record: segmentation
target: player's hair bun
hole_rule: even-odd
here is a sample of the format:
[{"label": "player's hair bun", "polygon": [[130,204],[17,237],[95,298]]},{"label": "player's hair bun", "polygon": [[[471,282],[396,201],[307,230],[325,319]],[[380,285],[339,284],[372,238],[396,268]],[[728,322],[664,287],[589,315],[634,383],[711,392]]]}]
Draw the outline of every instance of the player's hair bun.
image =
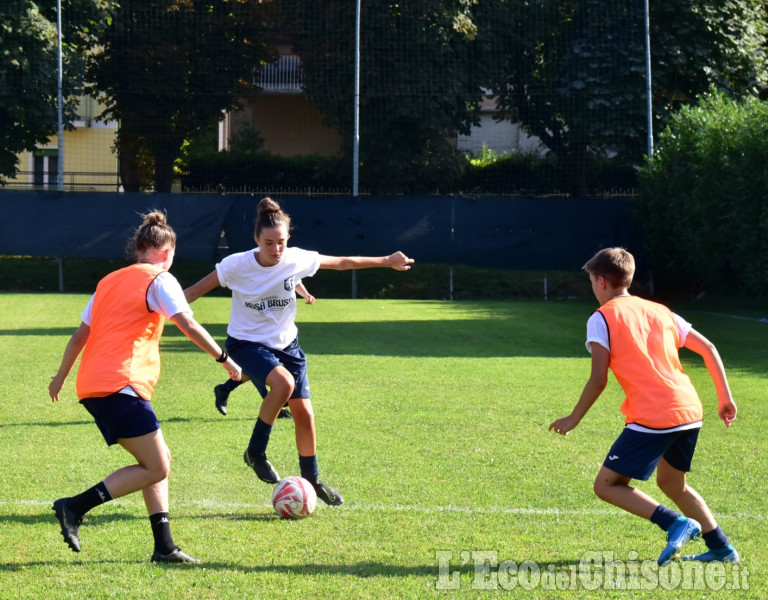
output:
[{"label": "player's hair bun", "polygon": [[276,201],[269,197],[264,197],[260,202],[258,206],[258,215],[265,215],[273,213],[281,213],[281,207]]},{"label": "player's hair bun", "polygon": [[163,212],[157,211],[153,211],[149,213],[144,215],[143,214],[144,221],[142,225],[143,226],[165,225],[167,222],[167,216]]},{"label": "player's hair bun", "polygon": [[176,234],[172,227],[167,223],[167,216],[165,212],[153,209],[147,213],[139,215],[144,220],[134,233],[134,236],[127,248],[129,255],[134,253],[137,258],[142,257],[149,249],[161,249],[167,246],[176,247]]}]

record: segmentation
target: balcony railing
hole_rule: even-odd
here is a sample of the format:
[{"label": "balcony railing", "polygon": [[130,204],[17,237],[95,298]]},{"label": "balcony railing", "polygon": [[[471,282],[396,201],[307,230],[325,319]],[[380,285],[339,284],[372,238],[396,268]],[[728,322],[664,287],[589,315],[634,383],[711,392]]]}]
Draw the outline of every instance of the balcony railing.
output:
[{"label": "balcony railing", "polygon": [[261,68],[259,79],[255,82],[264,92],[280,94],[297,94],[302,93],[302,70],[300,57],[296,55],[281,55],[277,61],[267,64]]}]

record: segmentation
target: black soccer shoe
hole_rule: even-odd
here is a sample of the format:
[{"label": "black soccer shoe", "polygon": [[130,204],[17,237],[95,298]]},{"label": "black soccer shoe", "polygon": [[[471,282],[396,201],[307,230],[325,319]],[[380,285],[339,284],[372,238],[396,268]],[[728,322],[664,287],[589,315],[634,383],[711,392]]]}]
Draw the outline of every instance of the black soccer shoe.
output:
[{"label": "black soccer shoe", "polygon": [[61,526],[61,532],[64,539],[73,552],[81,552],[81,547],[79,539],[79,527],[82,522],[82,516],[75,513],[68,506],[67,502],[68,498],[61,498],[53,502],[52,509]]},{"label": "black soccer shoe", "polygon": [[253,469],[259,479],[270,484],[275,484],[280,481],[280,477],[267,458],[265,452],[251,453],[247,448],[243,456],[245,463]]},{"label": "black soccer shoe", "polygon": [[280,411],[277,417],[279,419],[293,419],[292,415],[290,411],[287,407],[283,407]]},{"label": "black soccer shoe", "polygon": [[180,548],[176,547],[174,550],[167,554],[162,554],[156,550],[153,553],[151,557],[151,562],[166,563],[199,563],[200,559],[191,556],[182,551]]},{"label": "black soccer shoe", "polygon": [[344,503],[343,497],[331,487],[319,480],[312,482],[310,482],[316,491],[317,497],[327,504],[333,506],[338,506]]},{"label": "black soccer shoe", "polygon": [[227,406],[229,391],[225,388],[223,384],[221,384],[214,387],[215,403],[216,408],[222,415],[227,416]]}]

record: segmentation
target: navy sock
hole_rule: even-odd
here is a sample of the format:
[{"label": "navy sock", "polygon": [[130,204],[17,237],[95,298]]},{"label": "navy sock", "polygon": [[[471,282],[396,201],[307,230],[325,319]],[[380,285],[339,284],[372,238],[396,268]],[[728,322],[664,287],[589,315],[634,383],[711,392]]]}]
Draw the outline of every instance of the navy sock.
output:
[{"label": "navy sock", "polygon": [[714,530],[702,534],[702,538],[709,549],[717,549],[726,547],[729,543],[729,540],[718,525]]},{"label": "navy sock", "polygon": [[76,496],[72,497],[67,500],[68,508],[79,515],[83,515],[93,508],[112,499],[112,496],[103,481],[98,484]]},{"label": "navy sock", "polygon": [[257,418],[249,444],[248,448],[252,453],[261,452],[265,452],[268,444],[272,428],[272,426],[263,421],[261,418]]},{"label": "navy sock", "polygon": [[244,382],[241,381],[236,381],[232,379],[228,379],[221,385],[229,392],[231,392]]},{"label": "navy sock", "polygon": [[319,472],[316,455],[310,456],[303,456],[299,455],[299,461],[301,477],[311,482],[315,482],[319,480]]},{"label": "navy sock", "polygon": [[656,509],[650,518],[651,522],[659,526],[662,530],[667,531],[676,519],[681,516],[679,513],[661,504]]},{"label": "navy sock", "polygon": [[171,535],[169,513],[167,512],[158,512],[149,516],[151,526],[154,540],[155,551],[161,554],[166,555],[170,553],[176,548]]}]

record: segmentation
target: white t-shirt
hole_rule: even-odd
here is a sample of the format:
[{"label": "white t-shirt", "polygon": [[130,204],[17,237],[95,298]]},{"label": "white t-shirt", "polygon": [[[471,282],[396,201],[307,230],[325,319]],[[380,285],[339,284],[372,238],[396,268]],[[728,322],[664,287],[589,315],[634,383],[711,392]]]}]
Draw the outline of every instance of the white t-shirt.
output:
[{"label": "white t-shirt", "polygon": [[[610,352],[609,334],[605,318],[597,311],[592,314],[587,323],[587,333],[586,348],[591,354],[591,343],[595,342],[601,345]],[[680,339],[679,347],[683,347],[687,338],[687,335],[693,326],[678,315],[673,313]]]},{"label": "white t-shirt", "polygon": [[[169,319],[175,315],[182,312],[193,314],[192,310],[185,298],[183,290],[177,279],[170,272],[162,272],[153,280],[148,289],[147,298],[148,305],[151,310],[160,314]],[[90,327],[92,320],[92,310],[94,295],[92,295],[87,305],[81,314],[81,320]]]},{"label": "white t-shirt", "polygon": [[314,276],[320,266],[320,255],[316,252],[290,247],[285,249],[279,263],[273,266],[261,266],[256,259],[259,249],[233,254],[223,259],[216,267],[220,285],[232,290],[231,314],[227,331],[228,335],[236,339],[261,343],[271,348],[284,349],[297,337],[298,331],[295,324],[296,310],[295,286],[302,278]]},{"label": "white t-shirt", "polygon": [[[186,300],[183,290],[177,279],[170,272],[162,272],[151,283],[147,292],[147,304],[151,310],[160,314],[169,319],[175,315],[184,312],[192,315],[193,311]],[[94,294],[81,314],[81,321],[90,327],[92,320],[92,311]],[[119,392],[139,397],[132,387],[127,386]]]}]

